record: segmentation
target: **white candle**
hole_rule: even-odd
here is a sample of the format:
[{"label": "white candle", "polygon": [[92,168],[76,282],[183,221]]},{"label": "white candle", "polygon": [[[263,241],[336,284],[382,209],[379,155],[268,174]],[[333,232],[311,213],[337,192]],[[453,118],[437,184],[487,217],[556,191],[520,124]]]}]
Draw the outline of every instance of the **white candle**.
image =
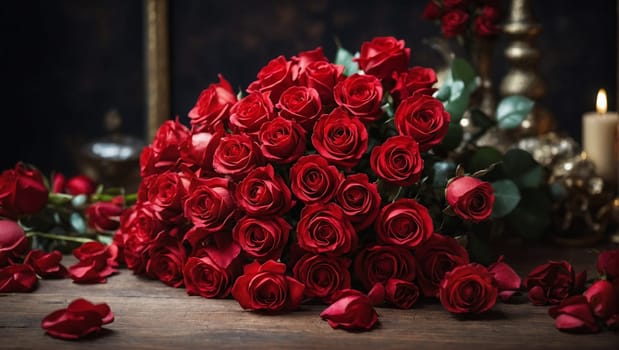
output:
[{"label": "white candle", "polygon": [[606,91],[603,89],[599,89],[596,101],[596,112],[589,112],[584,115],[583,120],[583,149],[595,166],[597,174],[605,180],[613,182],[617,181],[617,156],[615,147],[619,114],[616,112],[607,112],[607,106]]}]

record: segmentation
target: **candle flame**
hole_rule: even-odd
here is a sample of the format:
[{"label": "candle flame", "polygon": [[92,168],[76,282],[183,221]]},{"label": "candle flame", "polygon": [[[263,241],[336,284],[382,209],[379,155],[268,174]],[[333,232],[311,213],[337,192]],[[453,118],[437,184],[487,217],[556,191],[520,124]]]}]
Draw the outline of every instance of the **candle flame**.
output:
[{"label": "candle flame", "polygon": [[607,99],[606,90],[604,89],[599,89],[596,100],[596,109],[597,113],[603,114],[607,112]]}]

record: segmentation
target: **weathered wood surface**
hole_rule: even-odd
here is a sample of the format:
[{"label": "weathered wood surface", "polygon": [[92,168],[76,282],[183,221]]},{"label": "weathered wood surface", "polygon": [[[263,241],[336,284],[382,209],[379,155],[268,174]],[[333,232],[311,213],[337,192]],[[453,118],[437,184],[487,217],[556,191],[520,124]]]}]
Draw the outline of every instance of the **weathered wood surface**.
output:
[{"label": "weathered wood surface", "polygon": [[[553,321],[547,314],[547,307],[535,307],[525,302],[517,304],[498,304],[489,315],[472,319],[463,319],[450,315],[437,304],[424,305],[410,311],[379,308],[380,327],[370,332],[355,333],[332,329],[317,316],[324,307],[319,305],[305,306],[301,311],[275,316],[267,316],[241,310],[235,300],[211,300],[187,296],[183,289],[174,289],[157,282],[136,277],[126,270],[110,278],[106,284],[92,285],[77,285],[68,280],[42,280],[38,291],[28,294],[0,294],[0,349],[218,349],[222,348],[281,349],[285,348],[346,349],[512,349],[516,348],[563,349],[618,349],[619,333],[606,331],[595,335],[575,335],[558,332],[554,327]],[[77,297],[84,297],[94,302],[108,302],[115,314],[117,320],[105,327],[106,331],[98,336],[80,341],[63,341],[46,336],[40,326],[41,319],[53,310],[64,307]],[[534,248],[505,255],[508,263],[512,263],[519,274],[525,276],[532,267],[549,259],[568,259],[579,270],[586,268],[591,276],[595,276],[596,250],[577,248],[564,249]],[[73,258],[67,257],[65,263],[71,263]]]}]

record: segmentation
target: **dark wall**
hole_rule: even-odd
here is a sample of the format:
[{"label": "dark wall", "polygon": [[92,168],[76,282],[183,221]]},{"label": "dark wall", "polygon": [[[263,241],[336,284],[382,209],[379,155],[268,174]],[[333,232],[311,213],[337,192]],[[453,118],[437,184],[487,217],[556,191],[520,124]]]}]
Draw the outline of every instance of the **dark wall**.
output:
[{"label": "dark wall", "polygon": [[[92,0],[18,1],[4,2],[0,11],[2,80],[4,87],[2,95],[2,136],[0,140],[0,170],[9,167],[20,159],[34,163],[46,171],[56,170],[73,171],[72,152],[81,142],[103,135],[102,119],[105,112],[114,107],[124,118],[124,131],[142,138],[145,121],[142,54],[143,43],[142,2],[138,0]],[[428,65],[436,63],[432,51],[422,43],[424,39],[438,34],[438,27],[419,18],[425,1],[292,1],[278,0],[256,1],[187,1],[170,1],[172,63],[173,113],[184,118],[201,90],[223,73],[235,88],[245,87],[268,60],[280,54],[289,56],[321,45],[331,58],[335,51],[334,37],[338,37],[345,47],[355,50],[365,41],[377,35],[392,35],[404,39],[411,48],[413,62]],[[544,103],[557,117],[561,127],[580,140],[580,120],[584,111],[592,110],[596,89],[606,87],[610,96],[610,108],[616,108],[617,38],[617,3],[609,0],[578,2],[559,0],[535,1],[535,12],[544,29],[538,42],[544,53],[540,68],[548,87],[548,95]],[[500,43],[495,56],[495,75],[498,82],[505,69]]]}]

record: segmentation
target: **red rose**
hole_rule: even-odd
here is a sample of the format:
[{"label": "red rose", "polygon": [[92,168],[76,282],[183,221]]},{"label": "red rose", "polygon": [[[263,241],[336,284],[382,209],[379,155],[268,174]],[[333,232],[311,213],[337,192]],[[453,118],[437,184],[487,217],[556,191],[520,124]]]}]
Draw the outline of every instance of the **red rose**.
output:
[{"label": "red rose", "polygon": [[308,64],[301,72],[299,77],[299,81],[302,86],[315,89],[318,93],[323,106],[330,106],[334,104],[334,100],[333,91],[336,84],[344,78],[343,74],[344,68],[343,66],[332,64],[325,60],[326,61],[314,61]]},{"label": "red rose", "polygon": [[51,187],[52,185],[51,192],[54,193],[63,193],[65,192],[66,180],[65,176],[61,173],[55,173],[52,177],[52,182]]},{"label": "red rose", "polygon": [[146,265],[146,272],[150,277],[158,279],[167,285],[177,288],[183,285],[183,275],[182,273],[186,258],[184,247],[177,239],[172,237],[166,232],[161,232],[151,244],[150,253],[150,258]]},{"label": "red rose", "polygon": [[297,225],[297,237],[299,246],[306,251],[317,254],[322,253],[333,256],[337,256],[349,253],[356,247],[358,239],[354,228],[340,207],[336,204],[332,203],[326,204],[309,204],[302,209],[299,221]]},{"label": "red rose", "polygon": [[291,190],[298,199],[305,203],[324,203],[328,202],[335,196],[337,188],[343,180],[343,175],[339,172],[335,166],[329,165],[327,161],[319,155],[308,155],[302,157],[291,167],[290,174]]},{"label": "red rose", "polygon": [[378,315],[375,310],[369,297],[356,290],[346,289],[335,294],[332,299],[337,300],[321,313],[320,317],[328,322],[332,328],[340,328],[350,330],[371,330],[378,322]]},{"label": "red rose", "polygon": [[207,298],[225,298],[229,295],[235,277],[234,270],[230,264],[228,267],[221,267],[207,255],[200,257],[190,257],[185,264],[183,269],[184,283],[187,290],[187,294],[192,295],[198,295]]},{"label": "red rose", "polygon": [[144,273],[147,259],[149,254],[147,247],[149,242],[163,229],[162,223],[157,219],[149,206],[144,204],[140,204],[124,212],[121,216],[121,224],[120,231],[123,235],[123,250],[125,262],[128,268],[132,270],[137,274]]},{"label": "red rose", "polygon": [[237,279],[232,288],[232,295],[239,303],[243,309],[256,310],[261,310],[269,312],[276,312],[286,310],[293,310],[298,308],[303,298],[304,289],[304,285],[295,279],[285,275],[286,268],[285,264],[270,260],[262,264],[256,262],[246,265],[244,269],[244,274]]},{"label": "red rose", "polygon": [[230,188],[231,185],[229,180],[224,178],[216,178],[200,179],[196,178],[191,183],[188,197],[184,203],[184,215],[194,226],[212,233],[222,231],[236,213],[236,208]]},{"label": "red rose", "polygon": [[99,242],[88,242],[73,250],[73,255],[80,261],[69,267],[69,274],[75,283],[105,283],[107,277],[118,271],[114,268],[117,267],[116,257],[118,252],[116,246],[108,246]]},{"label": "red rose", "polygon": [[333,257],[322,255],[316,255],[307,253],[299,259],[293,267],[293,274],[295,278],[305,285],[305,296],[309,298],[318,298],[329,303],[333,294],[341,290],[350,288],[351,280],[349,271],[350,261],[348,258],[338,257]]},{"label": "red rose", "polygon": [[276,174],[272,165],[268,164],[267,166],[257,168],[253,170],[237,185],[235,193],[236,202],[239,208],[244,211],[247,215],[254,216],[282,215],[289,211],[294,204],[292,200],[292,195],[283,178]]},{"label": "red rose", "polygon": [[617,293],[611,283],[605,280],[598,280],[583,293],[584,296],[591,307],[593,314],[603,320],[606,320],[618,312],[617,306],[618,307]]},{"label": "red rose", "polygon": [[322,48],[320,47],[314,48],[316,49],[301,52],[296,56],[292,56],[291,60],[293,68],[293,73],[297,75],[296,78],[302,73],[304,72],[308,65],[314,62],[319,62],[328,61],[327,57],[325,56]]},{"label": "red rose", "polygon": [[28,265],[19,264],[15,265],[10,265],[0,269],[0,293],[28,292],[32,292],[37,287],[38,281],[35,271]]},{"label": "red rose", "polygon": [[597,265],[597,269],[601,276],[606,276],[606,280],[613,281],[619,278],[619,249],[615,249],[601,252],[598,256]]},{"label": "red rose", "polygon": [[345,214],[358,232],[372,225],[380,209],[381,203],[381,198],[375,183],[370,183],[367,174],[362,173],[358,173],[347,176],[341,183],[336,192],[336,199]]},{"label": "red rose", "polygon": [[178,223],[183,221],[183,203],[187,195],[191,180],[192,174],[179,173],[170,171],[157,175],[149,184],[147,198],[156,216],[160,221],[168,223]]},{"label": "red rose", "polygon": [[434,233],[427,241],[415,249],[414,253],[417,263],[417,274],[420,287],[424,296],[429,297],[437,297],[439,293],[440,284],[447,272],[452,270],[456,267],[469,264],[469,256],[467,252],[454,238],[440,234]]},{"label": "red rose", "polygon": [[489,310],[495,305],[498,294],[498,290],[494,284],[494,279],[485,266],[474,264],[459,266],[446,273],[440,287],[439,297],[442,305],[449,312],[458,314],[467,313],[479,314]]},{"label": "red rose", "polygon": [[264,93],[254,92],[244,97],[235,104],[233,106],[230,111],[230,127],[234,132],[247,133],[254,136],[259,131],[261,126],[266,122],[274,118],[275,114],[273,104],[270,99],[268,93]]},{"label": "red rose", "polygon": [[392,305],[400,309],[411,309],[419,299],[419,289],[413,282],[391,278],[385,284],[385,299]]},{"label": "red rose", "polygon": [[260,149],[265,158],[270,161],[277,164],[285,164],[292,163],[305,153],[306,145],[306,132],[301,125],[292,120],[288,120],[281,117],[276,118],[262,125],[261,129],[259,133]]},{"label": "red rose", "polygon": [[246,216],[239,220],[233,229],[232,234],[233,239],[238,243],[245,253],[248,256],[262,262],[269,260],[276,260],[280,258],[283,250],[287,243],[292,226],[281,216],[267,217],[260,217],[254,218]]},{"label": "red rose", "polygon": [[356,59],[361,69],[367,74],[373,75],[381,79],[390,79],[393,72],[402,72],[407,69],[410,58],[410,49],[405,47],[405,40],[398,40],[393,37],[376,37],[369,42],[364,42],[361,47],[360,56]]},{"label": "red rose", "polygon": [[375,174],[382,179],[397,186],[410,186],[417,182],[420,178],[423,170],[423,160],[420,153],[418,144],[411,136],[394,136],[387,139],[382,145],[378,145],[373,148],[370,158],[370,165]]},{"label": "red rose", "polygon": [[180,154],[182,161],[185,166],[193,171],[201,170],[198,174],[199,176],[212,175],[213,171],[212,165],[214,152],[218,145],[220,140],[223,136],[223,129],[221,128],[213,132],[205,132],[195,133],[188,137],[185,143],[181,145]]},{"label": "red rose", "polygon": [[239,180],[246,176],[249,172],[257,166],[261,165],[263,160],[258,146],[247,134],[234,134],[223,137],[215,150],[213,158],[213,169],[218,173],[224,175],[228,175],[235,180]]},{"label": "red rose", "polygon": [[97,202],[90,205],[86,210],[86,214],[88,218],[88,225],[96,230],[100,232],[105,231],[114,231],[119,228],[120,220],[120,216],[123,210],[122,206],[112,202]]},{"label": "red rose", "polygon": [[431,68],[416,66],[404,72],[398,74],[394,73],[393,77],[395,81],[394,87],[390,90],[391,94],[398,103],[411,96],[416,92],[421,90],[430,89],[437,81],[437,77],[435,71]]},{"label": "red rose", "polygon": [[43,278],[63,278],[68,276],[68,272],[65,266],[60,263],[62,259],[62,252],[55,250],[49,253],[36,249],[38,250],[31,250],[26,256],[23,263],[33,268],[37,275]]},{"label": "red rose", "polygon": [[443,0],[443,6],[447,9],[451,9],[463,7],[466,5],[467,5],[468,0]]},{"label": "red rose", "polygon": [[36,213],[43,209],[47,203],[48,195],[48,191],[44,184],[42,175],[36,169],[30,168],[22,163],[18,163],[14,169],[10,169],[3,171],[0,175],[0,216],[4,216],[10,218],[16,218],[23,215],[28,215]]},{"label": "red rose", "polygon": [[413,199],[402,198],[383,207],[378,216],[375,222],[375,227],[378,240],[385,244],[390,244],[410,248],[416,248],[431,237],[434,231],[432,219],[427,208]]},{"label": "red rose", "polygon": [[283,118],[296,121],[308,131],[312,129],[314,124],[322,113],[322,103],[318,92],[313,88],[301,86],[293,86],[284,91],[280,98],[276,106],[280,109],[279,114]]},{"label": "red rose", "polygon": [[237,100],[232,88],[228,81],[221,75],[218,75],[219,83],[213,83],[203,90],[198,98],[194,107],[190,110],[189,115],[191,125],[198,131],[202,131],[211,132],[215,130],[219,127],[227,124],[229,113],[229,109]]},{"label": "red rose", "polygon": [[457,215],[465,221],[478,222],[485,220],[491,215],[495,198],[492,186],[488,183],[474,177],[466,176],[461,176],[450,180],[445,190],[445,196],[448,203]]},{"label": "red rose", "polygon": [[581,277],[576,277],[572,266],[566,261],[552,261],[538,266],[532,270],[524,280],[524,285],[528,292],[528,297],[533,305],[558,304],[572,294],[578,286],[577,280],[581,279]]},{"label": "red rose", "polygon": [[114,321],[114,315],[108,305],[104,303],[100,304],[94,304],[84,299],[77,299],[70,303],[66,309],[57,310],[51,313],[44,318],[41,323],[41,327],[51,336],[62,339],[78,339],[97,332],[101,331],[101,326],[110,323]]},{"label": "red rose", "polygon": [[499,298],[503,301],[509,300],[513,294],[520,290],[521,286],[521,279],[515,271],[507,264],[503,260],[503,256],[500,256],[497,262],[493,263],[488,267],[488,271],[493,275],[499,292]]},{"label": "red rose", "polygon": [[442,9],[438,6],[434,0],[429,0],[425,7],[423,11],[422,18],[428,20],[434,20],[439,19],[442,15]]},{"label": "red rose", "polygon": [[442,29],[443,35],[447,38],[451,38],[455,36],[463,33],[466,29],[469,16],[466,12],[457,9],[448,12],[441,17]]},{"label": "red rose", "polygon": [[565,299],[559,305],[549,308],[549,315],[555,319],[555,327],[561,331],[577,333],[596,333],[600,330],[597,322],[592,312],[591,308],[585,296],[577,295]]},{"label": "red rose", "polygon": [[394,121],[396,128],[401,135],[407,135],[413,137],[419,144],[420,151],[426,151],[430,149],[441,142],[447,133],[450,121],[450,116],[440,101],[432,96],[415,94],[403,100],[396,110],[394,117]]},{"label": "red rose", "polygon": [[372,75],[366,75],[354,74],[336,84],[334,88],[334,98],[336,103],[358,118],[365,123],[369,123],[375,121],[381,113],[381,106],[383,95],[383,88],[381,83],[377,78]]},{"label": "red rose", "polygon": [[12,259],[21,255],[29,248],[29,243],[23,229],[16,222],[8,220],[0,220],[0,267],[8,265]]},{"label": "red rose", "polygon": [[489,4],[482,7],[480,14],[475,18],[474,27],[475,34],[482,37],[487,36],[491,36],[495,35],[499,33],[500,29],[498,25],[501,19],[501,14],[500,9],[497,4]]},{"label": "red rose", "polygon": [[117,230],[114,234],[112,238],[112,243],[109,245],[114,247],[112,249],[118,250],[117,256],[115,260],[118,265],[126,265],[125,258],[125,243],[126,236],[121,230]]},{"label": "red rose", "polygon": [[317,152],[331,163],[338,166],[349,169],[357,165],[360,160],[367,150],[369,137],[365,125],[357,118],[351,117],[343,108],[336,108],[330,114],[322,116],[315,125],[311,139],[313,145]]},{"label": "red rose", "polygon": [[146,146],[142,151],[140,158],[140,175],[144,178],[170,170],[175,171],[179,160],[180,154],[177,146],[171,146],[166,148],[161,152],[155,152],[153,146]]},{"label": "red rose", "polygon": [[269,92],[270,94],[271,101],[275,102],[279,100],[281,94],[288,88],[293,85],[293,79],[296,77],[293,75],[292,62],[286,60],[284,56],[280,56],[273,59],[264,67],[260,71],[257,76],[257,80],[251,83],[247,89],[248,93],[257,92]]},{"label": "red rose", "polygon": [[160,126],[155,135],[152,145],[154,152],[159,153],[163,152],[170,148],[175,149],[177,155],[181,145],[186,141],[190,134],[188,128],[179,122],[178,118],[175,120],[167,120]]},{"label": "red rose", "polygon": [[364,249],[356,255],[354,268],[355,274],[367,290],[370,290],[376,283],[385,284],[388,280],[393,278],[411,282],[416,278],[416,261],[410,251],[402,247],[394,246],[374,245]]},{"label": "red rose", "polygon": [[85,175],[78,175],[67,180],[65,187],[67,193],[73,195],[80,195],[82,194],[89,195],[93,194],[96,190],[96,185],[94,181],[89,177]]}]

